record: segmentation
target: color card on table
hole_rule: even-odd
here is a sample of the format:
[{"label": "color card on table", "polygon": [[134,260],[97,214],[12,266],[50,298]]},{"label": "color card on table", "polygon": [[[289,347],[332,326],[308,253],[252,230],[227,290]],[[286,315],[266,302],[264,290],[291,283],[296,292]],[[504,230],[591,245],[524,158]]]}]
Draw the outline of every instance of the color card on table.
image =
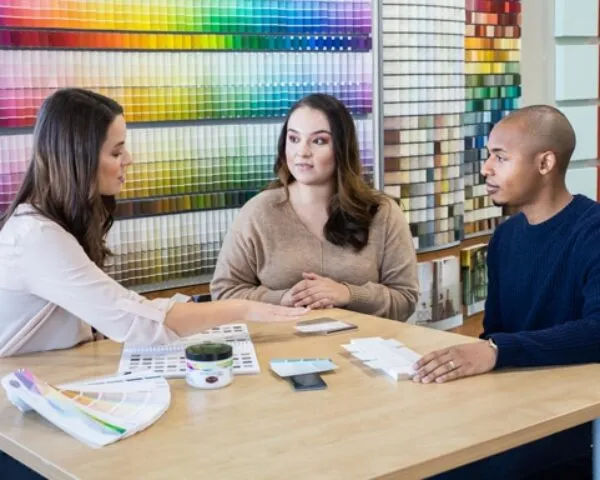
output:
[{"label": "color card on table", "polygon": [[464,0],[450,0],[441,5],[417,5],[408,0],[397,0],[384,3],[382,10],[384,27],[383,42],[384,183],[386,192],[398,201],[408,219],[415,245],[420,250],[444,247],[462,239],[464,189],[463,172],[464,129],[462,119],[465,107],[464,35],[465,17]]},{"label": "color card on table", "polygon": [[484,179],[481,174],[481,167],[487,156],[486,144],[489,134],[494,124],[506,115],[520,106],[521,89],[520,66],[520,18],[521,6],[520,1],[514,0],[491,1],[487,0],[468,0],[466,14],[465,59],[466,86],[464,122],[465,126],[464,183],[465,187],[464,222],[464,234],[469,235],[490,232],[504,218],[502,209],[494,206],[485,189]]},{"label": "color card on table", "polygon": [[315,53],[251,52],[223,54],[218,52],[177,52],[22,51],[0,50],[0,127],[20,127],[33,125],[36,113],[43,99],[58,88],[75,85],[97,91],[117,100],[126,109],[128,122],[216,119],[257,118],[284,116],[293,103],[309,93],[321,92],[333,95],[346,104],[353,114],[363,115],[372,112],[372,60],[369,52]]}]

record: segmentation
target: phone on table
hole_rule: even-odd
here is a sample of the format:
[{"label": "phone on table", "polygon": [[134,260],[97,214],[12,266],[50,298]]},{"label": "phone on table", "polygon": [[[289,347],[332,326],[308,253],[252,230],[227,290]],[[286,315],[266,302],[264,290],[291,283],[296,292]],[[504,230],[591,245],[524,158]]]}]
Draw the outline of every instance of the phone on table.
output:
[{"label": "phone on table", "polygon": [[311,373],[307,374],[293,375],[288,377],[290,382],[292,386],[295,391],[300,391],[319,390],[327,388],[327,385],[320,375],[316,373]]}]

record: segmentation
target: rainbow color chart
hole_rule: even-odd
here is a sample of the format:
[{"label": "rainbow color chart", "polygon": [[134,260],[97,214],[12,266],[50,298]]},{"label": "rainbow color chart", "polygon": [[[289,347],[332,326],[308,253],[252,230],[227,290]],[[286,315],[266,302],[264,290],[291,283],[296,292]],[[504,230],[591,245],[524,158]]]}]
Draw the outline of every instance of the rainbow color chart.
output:
[{"label": "rainbow color chart", "polygon": [[494,206],[490,198],[486,193],[484,180],[480,173],[482,163],[487,157],[486,145],[488,136],[494,124],[511,111],[519,107],[520,87],[520,20],[521,2],[514,0],[493,1],[489,0],[466,0],[465,70],[466,76],[465,150],[464,180],[465,184],[465,206],[464,229],[465,235],[491,232],[503,218],[503,209]]},{"label": "rainbow color chart", "polygon": [[340,51],[352,50],[357,51],[367,51],[372,47],[371,36],[349,36],[319,35],[302,37],[277,35],[266,36],[262,35],[234,34],[202,34],[196,35],[159,33],[145,34],[126,32],[100,32],[19,30],[11,29],[9,30],[0,30],[0,47],[26,48],[88,49],[117,50],[192,50],[196,51],[209,50],[221,50],[254,51],[259,50]]},{"label": "rainbow color chart", "polygon": [[34,125],[37,110],[43,99],[55,89],[74,85],[95,90],[113,98],[123,105],[129,122],[169,121],[283,116],[294,102],[303,96],[316,91],[332,94],[344,102],[353,113],[363,115],[372,111],[372,59],[368,52],[341,52],[334,55],[329,53],[237,52],[225,55],[219,52],[121,52],[27,51],[0,51],[0,127],[21,127]]},{"label": "rainbow color chart", "polygon": [[371,2],[363,0],[290,0],[285,2],[262,0],[155,0],[106,1],[72,0],[61,2],[53,0],[22,1],[0,0],[0,27],[29,27],[39,29],[116,30],[121,31],[231,33],[281,33],[299,35],[319,33],[328,34],[371,34]]},{"label": "rainbow color chart", "polygon": [[17,191],[31,156],[31,129],[43,99],[59,88],[74,86],[91,89],[111,97],[123,105],[129,126],[128,144],[135,162],[128,171],[125,186],[117,201],[116,220],[107,240],[113,253],[110,274],[123,283],[153,290],[156,283],[211,274],[225,233],[242,205],[272,179],[279,127],[290,106],[303,96],[317,91],[332,94],[344,102],[355,116],[365,177],[372,183],[374,167],[372,22],[371,0],[291,0],[283,3],[270,0],[66,0],[44,0],[26,1],[0,0],[0,212],[5,210]]}]

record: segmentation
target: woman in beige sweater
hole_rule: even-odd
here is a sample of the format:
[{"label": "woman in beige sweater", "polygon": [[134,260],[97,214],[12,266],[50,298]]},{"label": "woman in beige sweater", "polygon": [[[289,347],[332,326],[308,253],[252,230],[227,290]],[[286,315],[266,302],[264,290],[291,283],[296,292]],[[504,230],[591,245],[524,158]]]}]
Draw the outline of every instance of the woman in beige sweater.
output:
[{"label": "woman in beige sweater", "polygon": [[345,106],[333,97],[321,94],[312,94],[299,101],[291,110],[280,134],[275,168],[278,178],[269,188],[248,202],[242,209],[227,235],[221,250],[211,286],[213,299],[239,298],[289,306],[306,306],[312,309],[338,307],[404,321],[413,313],[418,291],[415,253],[407,221],[396,203],[368,186],[362,179],[357,137],[353,120]]}]

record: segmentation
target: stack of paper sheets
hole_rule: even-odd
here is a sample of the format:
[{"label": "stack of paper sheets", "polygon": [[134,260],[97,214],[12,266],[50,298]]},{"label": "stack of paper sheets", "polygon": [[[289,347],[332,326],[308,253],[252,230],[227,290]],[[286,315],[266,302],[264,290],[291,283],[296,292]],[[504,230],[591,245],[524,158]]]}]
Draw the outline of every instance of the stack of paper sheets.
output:
[{"label": "stack of paper sheets", "polygon": [[341,345],[342,347],[369,367],[375,369],[380,370],[384,372],[395,380],[410,379],[415,373],[413,365],[421,356],[408,348],[396,339],[385,339],[378,337],[370,337],[368,338],[353,339],[350,344]]}]

